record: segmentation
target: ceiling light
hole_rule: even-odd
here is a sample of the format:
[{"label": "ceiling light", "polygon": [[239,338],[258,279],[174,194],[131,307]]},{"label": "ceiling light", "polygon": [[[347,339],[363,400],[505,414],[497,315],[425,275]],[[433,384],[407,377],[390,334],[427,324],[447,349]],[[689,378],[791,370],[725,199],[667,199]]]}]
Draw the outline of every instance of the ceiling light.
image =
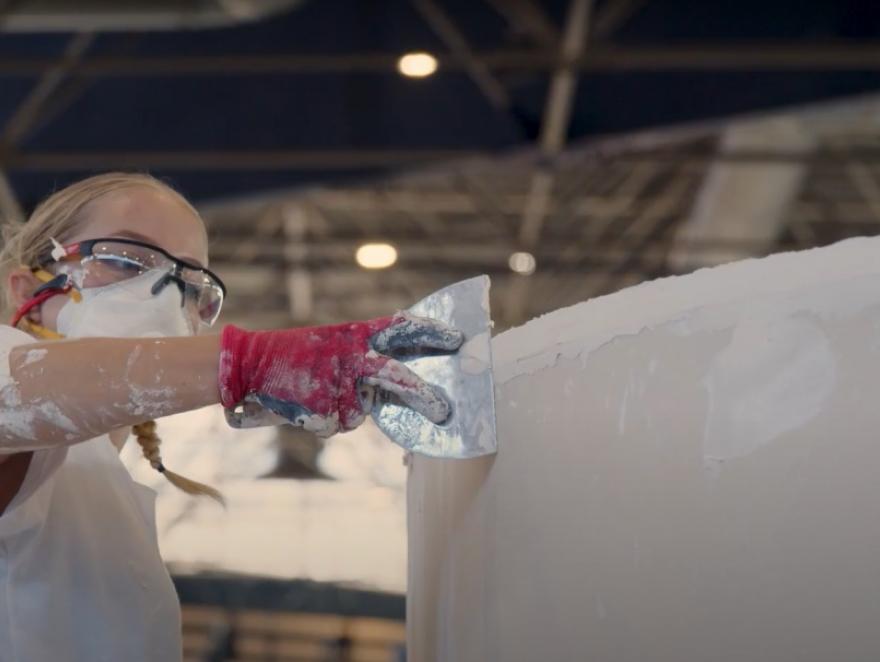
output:
[{"label": "ceiling light", "polygon": [[371,243],[362,245],[357,249],[356,256],[356,260],[359,265],[366,269],[383,269],[392,266],[397,260],[397,251],[394,246],[386,243]]},{"label": "ceiling light", "polygon": [[398,70],[402,75],[413,78],[422,78],[432,75],[437,69],[437,61],[435,57],[428,53],[424,52],[414,52],[403,55],[398,61]]},{"label": "ceiling light", "polygon": [[536,270],[536,259],[531,253],[525,252],[518,252],[511,254],[509,260],[509,266],[512,271],[522,275],[531,275]]}]

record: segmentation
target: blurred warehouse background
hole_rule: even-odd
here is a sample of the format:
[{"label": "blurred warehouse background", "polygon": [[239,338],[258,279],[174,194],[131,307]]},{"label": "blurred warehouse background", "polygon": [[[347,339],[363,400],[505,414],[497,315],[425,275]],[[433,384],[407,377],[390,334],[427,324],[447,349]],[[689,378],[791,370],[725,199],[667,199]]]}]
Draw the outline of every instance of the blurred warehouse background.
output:
[{"label": "blurred warehouse background", "polygon": [[[771,252],[822,245],[880,229],[880,4],[844,0],[703,2],[663,0],[0,0],[0,212],[10,223],[22,219],[47,193],[77,178],[108,169],[143,169],[166,179],[196,203],[210,226],[212,265],[231,289],[223,319],[253,328],[335,322],[387,314],[448,283],[481,273],[492,275],[495,325],[500,330],[545,312],[650,279]],[[160,538],[184,603],[187,655],[190,660],[402,660],[405,577],[405,470],[400,453],[371,427],[320,444],[294,429],[231,432],[215,408],[165,421],[168,465],[221,487],[231,503],[228,512],[170,493],[129,448],[124,452],[138,478],[158,489]]]}]

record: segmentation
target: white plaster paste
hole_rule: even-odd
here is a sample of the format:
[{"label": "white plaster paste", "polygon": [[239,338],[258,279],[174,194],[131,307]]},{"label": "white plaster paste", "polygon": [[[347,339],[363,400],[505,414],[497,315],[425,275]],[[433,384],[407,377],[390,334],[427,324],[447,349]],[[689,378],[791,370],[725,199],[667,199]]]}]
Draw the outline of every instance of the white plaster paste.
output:
[{"label": "white plaster paste", "polygon": [[48,350],[44,349],[33,349],[26,352],[24,361],[21,363],[21,367],[23,367],[40,361],[48,354]]},{"label": "white plaster paste", "polygon": [[[821,286],[832,280],[839,282],[877,273],[880,253],[880,238],[856,238],[827,247],[794,253],[782,253],[759,260],[747,260],[700,271],[688,276],[667,278],[642,284],[629,289],[626,297],[610,295],[591,300],[589,306],[577,305],[549,313],[523,327],[502,333],[493,340],[496,384],[501,384],[520,375],[529,374],[554,364],[561,357],[570,358],[587,354],[617,337],[635,334],[707,308],[716,311],[725,304],[733,304],[760,295],[769,296]],[[718,324],[718,320],[701,318],[708,325]]]},{"label": "white plaster paste", "polygon": [[339,418],[338,414],[334,412],[330,416],[326,416],[303,414],[297,417],[296,422],[306,430],[315,434],[320,437],[327,437],[337,432],[339,428]]},{"label": "white plaster paste", "polygon": [[36,406],[40,418],[65,431],[75,434],[79,432],[78,426],[67,416],[62,411],[56,403],[51,401],[44,401]]},{"label": "white plaster paste", "polygon": [[489,368],[489,345],[486,341],[486,332],[468,340],[458,351],[461,361],[460,365],[462,370],[470,374],[480,374]]},{"label": "white plaster paste", "polygon": [[60,429],[66,432],[65,438],[69,440],[71,434],[75,438],[79,433],[78,427],[60,408],[55,402],[42,400],[26,405],[22,404],[18,386],[13,383],[7,383],[0,391],[0,430],[7,434],[0,435],[0,452],[17,452],[49,447],[53,442],[40,441],[39,429],[47,424]]},{"label": "white plaster paste", "polygon": [[774,317],[747,318],[735,327],[730,344],[716,357],[704,382],[709,394],[709,408],[704,441],[704,457],[708,460],[725,460],[745,455],[783,434],[802,426],[818,414],[835,386],[836,365],[828,340],[816,322],[808,316],[781,318]]},{"label": "white plaster paste", "polygon": [[152,418],[166,415],[170,409],[176,395],[176,389],[172,387],[143,388],[129,383],[126,386],[128,390],[129,403],[132,413]]},{"label": "white plaster paste", "polygon": [[0,408],[0,430],[7,432],[9,436],[4,435],[0,451],[7,452],[16,452],[22,450],[26,450],[27,440],[33,440],[35,436],[34,429],[35,414],[32,408],[22,408],[18,387],[15,383],[11,382],[11,378],[5,378],[5,383],[0,391],[0,400],[2,404]]}]

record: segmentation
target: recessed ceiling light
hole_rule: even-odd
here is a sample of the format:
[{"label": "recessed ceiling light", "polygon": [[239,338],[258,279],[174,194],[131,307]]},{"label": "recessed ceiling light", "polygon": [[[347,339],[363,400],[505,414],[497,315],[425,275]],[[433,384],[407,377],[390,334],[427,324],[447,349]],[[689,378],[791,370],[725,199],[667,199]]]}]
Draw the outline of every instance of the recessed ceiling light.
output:
[{"label": "recessed ceiling light", "polygon": [[531,253],[525,252],[517,252],[512,254],[509,259],[509,266],[512,271],[522,275],[529,275],[535,272],[536,266],[536,259]]},{"label": "recessed ceiling light", "polygon": [[385,243],[369,243],[360,246],[357,250],[356,255],[356,260],[359,265],[366,269],[382,269],[390,267],[397,261],[397,250],[391,244]]},{"label": "recessed ceiling light", "polygon": [[437,59],[429,53],[423,52],[413,52],[403,55],[398,61],[398,70],[402,75],[413,78],[422,78],[432,75],[437,69]]}]

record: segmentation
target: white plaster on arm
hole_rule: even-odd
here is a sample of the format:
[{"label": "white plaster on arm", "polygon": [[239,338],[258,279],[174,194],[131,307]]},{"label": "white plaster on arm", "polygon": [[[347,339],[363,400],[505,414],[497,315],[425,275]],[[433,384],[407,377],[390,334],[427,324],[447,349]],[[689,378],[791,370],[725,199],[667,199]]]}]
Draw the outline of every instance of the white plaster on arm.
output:
[{"label": "white plaster on arm", "polygon": [[11,453],[74,444],[121,427],[218,402],[216,379],[218,342],[216,335],[192,338],[144,339],[86,339],[44,343],[0,350],[0,360],[10,368],[0,379],[0,453]]}]

